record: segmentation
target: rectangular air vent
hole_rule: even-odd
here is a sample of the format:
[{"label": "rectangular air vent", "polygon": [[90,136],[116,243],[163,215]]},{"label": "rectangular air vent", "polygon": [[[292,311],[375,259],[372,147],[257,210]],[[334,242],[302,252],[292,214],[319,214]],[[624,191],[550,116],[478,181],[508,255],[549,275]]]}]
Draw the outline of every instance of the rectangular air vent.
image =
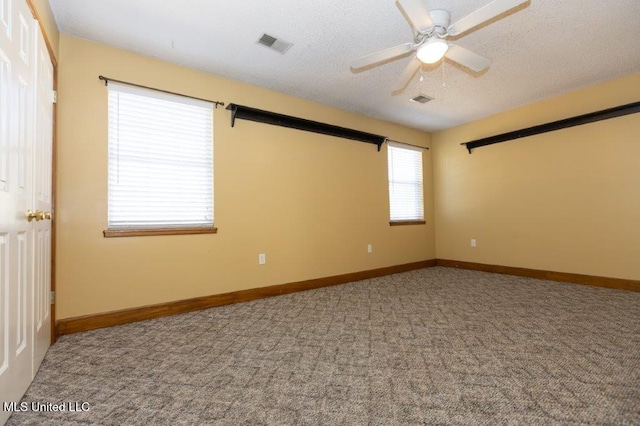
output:
[{"label": "rectangular air vent", "polygon": [[287,42],[281,39],[279,39],[271,35],[265,33],[258,39],[257,43],[264,46],[283,54],[292,46],[292,43]]},{"label": "rectangular air vent", "polygon": [[432,100],[433,100],[433,98],[425,95],[420,94],[420,95],[414,97],[410,99],[410,100],[415,102],[424,104]]}]

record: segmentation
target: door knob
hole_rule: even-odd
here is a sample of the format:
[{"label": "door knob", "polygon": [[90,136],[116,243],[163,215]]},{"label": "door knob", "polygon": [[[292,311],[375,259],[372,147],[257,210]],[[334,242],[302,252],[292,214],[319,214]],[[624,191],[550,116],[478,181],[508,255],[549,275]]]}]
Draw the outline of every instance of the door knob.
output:
[{"label": "door knob", "polygon": [[35,211],[29,210],[26,212],[26,216],[29,222],[30,222],[35,219],[36,221],[45,220],[50,220],[51,218],[51,212],[49,211],[45,212],[38,210]]},{"label": "door knob", "polygon": [[27,210],[26,215],[28,221],[30,222],[35,219],[37,221],[41,220],[40,215],[42,213],[41,211],[37,211]]}]

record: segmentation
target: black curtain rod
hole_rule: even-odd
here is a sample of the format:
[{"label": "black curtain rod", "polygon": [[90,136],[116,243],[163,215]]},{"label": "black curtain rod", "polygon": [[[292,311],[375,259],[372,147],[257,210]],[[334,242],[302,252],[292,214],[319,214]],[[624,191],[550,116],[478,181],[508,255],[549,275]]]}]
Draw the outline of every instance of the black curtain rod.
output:
[{"label": "black curtain rod", "polygon": [[470,154],[474,148],[485,146],[493,144],[553,131],[585,124],[640,112],[640,101],[594,112],[531,127],[497,135],[463,143],[460,145],[465,145]]},{"label": "black curtain rod", "polygon": [[420,145],[411,144],[390,139],[386,139],[386,142],[390,142],[400,144],[418,148],[426,150],[429,150],[429,147],[420,146]]},{"label": "black curtain rod", "polygon": [[187,98],[213,103],[214,107],[221,106],[225,106],[224,102],[210,100],[182,94],[165,90],[160,89],[142,85],[128,82],[120,80],[114,79],[100,75],[98,78],[105,82],[105,86],[107,86],[109,81],[113,82],[141,88],[152,90],[168,94],[180,96]]}]

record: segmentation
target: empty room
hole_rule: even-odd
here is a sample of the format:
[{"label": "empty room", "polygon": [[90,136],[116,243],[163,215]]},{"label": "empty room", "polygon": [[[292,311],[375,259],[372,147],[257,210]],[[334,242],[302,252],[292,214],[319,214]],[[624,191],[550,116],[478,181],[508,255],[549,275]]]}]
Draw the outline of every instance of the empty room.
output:
[{"label": "empty room", "polygon": [[640,424],[640,17],[638,0],[377,0],[373,1],[57,0],[0,0],[0,425],[45,424],[163,425],[227,425]]}]

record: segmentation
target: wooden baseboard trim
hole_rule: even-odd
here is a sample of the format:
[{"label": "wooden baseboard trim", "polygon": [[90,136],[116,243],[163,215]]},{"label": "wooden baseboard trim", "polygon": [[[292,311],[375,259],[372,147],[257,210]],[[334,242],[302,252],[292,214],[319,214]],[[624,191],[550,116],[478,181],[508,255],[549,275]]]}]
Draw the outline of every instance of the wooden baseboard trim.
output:
[{"label": "wooden baseboard trim", "polygon": [[640,281],[636,280],[622,279],[569,273],[540,270],[506,266],[477,263],[443,259],[436,259],[436,265],[440,266],[465,269],[489,272],[503,274],[527,277],[554,281],[581,284],[608,288],[640,292]]},{"label": "wooden baseboard trim", "polygon": [[154,305],[70,318],[62,319],[56,322],[56,332],[58,336],[140,321],[210,308],[218,306],[251,301],[286,294],[342,284],[408,271],[436,266],[436,259],[416,262],[334,276],[246,290],[170,302]]}]

